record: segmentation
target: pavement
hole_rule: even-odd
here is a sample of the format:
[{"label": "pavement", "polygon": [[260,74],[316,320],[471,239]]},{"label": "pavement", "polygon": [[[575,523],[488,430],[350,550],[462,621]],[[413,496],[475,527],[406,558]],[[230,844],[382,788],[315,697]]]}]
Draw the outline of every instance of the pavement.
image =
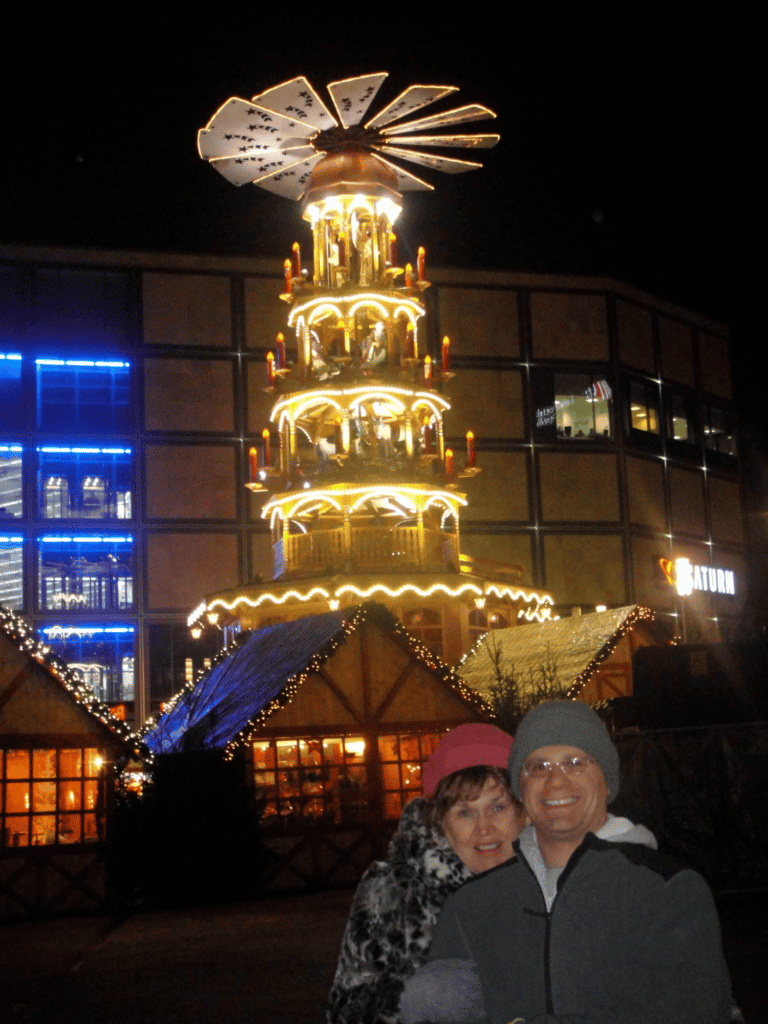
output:
[{"label": "pavement", "polygon": [[[324,1007],[353,893],[350,889],[308,894],[296,894],[225,905],[137,913],[127,918],[81,917],[0,925],[0,1023],[5,1024],[50,1024],[74,1021],[92,1024],[291,1024],[324,1022]],[[768,1019],[768,984],[765,979],[765,964],[768,960],[768,893],[721,897],[720,906],[725,946],[737,998],[748,1024],[764,1024]]]}]

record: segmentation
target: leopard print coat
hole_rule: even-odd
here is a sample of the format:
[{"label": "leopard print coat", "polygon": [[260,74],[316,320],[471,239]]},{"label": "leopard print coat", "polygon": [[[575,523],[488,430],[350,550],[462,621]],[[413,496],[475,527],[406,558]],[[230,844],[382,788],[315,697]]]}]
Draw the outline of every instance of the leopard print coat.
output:
[{"label": "leopard print coat", "polygon": [[355,896],[343,939],[337,968],[329,999],[328,1024],[397,1024],[400,997],[405,982],[426,959],[434,925],[444,903],[472,874],[445,840],[424,822],[426,800],[417,797],[403,809],[398,829],[390,844],[388,862],[373,862],[362,878]]}]

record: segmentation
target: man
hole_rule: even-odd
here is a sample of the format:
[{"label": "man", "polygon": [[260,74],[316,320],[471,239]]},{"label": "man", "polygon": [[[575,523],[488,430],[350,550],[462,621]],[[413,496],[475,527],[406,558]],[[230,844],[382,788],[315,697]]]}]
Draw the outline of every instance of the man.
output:
[{"label": "man", "polygon": [[517,858],[471,880],[446,903],[436,927],[428,963],[406,987],[400,1011],[404,1024],[420,1021],[483,1021],[496,1024],[525,1020],[526,1024],[723,1024],[731,1019],[730,981],[723,956],[716,911],[707,885],[695,871],[681,868],[655,851],[655,841],[646,829],[608,814],[606,805],[616,796],[619,782],[618,754],[601,720],[587,705],[574,701],[552,701],[535,707],[519,726],[510,758],[510,777],[514,793],[521,798],[531,823],[514,844]]}]

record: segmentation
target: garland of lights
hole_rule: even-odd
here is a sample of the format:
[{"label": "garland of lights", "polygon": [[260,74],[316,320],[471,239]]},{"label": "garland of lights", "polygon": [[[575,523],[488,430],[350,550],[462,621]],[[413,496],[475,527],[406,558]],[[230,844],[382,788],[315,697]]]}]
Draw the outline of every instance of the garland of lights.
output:
[{"label": "garland of lights", "polygon": [[0,605],[0,633],[13,643],[18,649],[36,661],[50,677],[62,685],[88,713],[117,734],[120,739],[130,746],[137,757],[150,763],[154,758],[153,753],[146,748],[138,735],[123,721],[114,716],[109,706],[98,698],[93,692],[50,647],[37,639],[32,628],[25,619],[4,606]]}]

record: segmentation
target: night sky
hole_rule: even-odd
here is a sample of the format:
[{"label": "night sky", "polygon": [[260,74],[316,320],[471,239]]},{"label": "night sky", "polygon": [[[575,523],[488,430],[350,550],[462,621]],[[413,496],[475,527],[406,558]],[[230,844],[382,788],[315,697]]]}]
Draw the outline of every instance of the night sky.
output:
[{"label": "night sky", "polygon": [[295,4],[194,15],[180,5],[142,17],[151,7],[121,9],[123,21],[109,31],[83,16],[32,17],[27,26],[35,41],[29,76],[6,84],[0,242],[258,255],[284,258],[293,240],[309,237],[295,204],[251,186],[235,188],[196,156],[196,133],[229,95],[250,96],[301,73],[321,92],[328,80],[376,71],[390,71],[372,111],[415,82],[458,85],[461,92],[435,109],[477,101],[497,111],[498,120],[467,125],[465,131],[497,131],[503,139],[495,149],[480,154],[484,169],[455,177],[413,168],[437,186],[434,193],[409,194],[397,228],[406,247],[425,245],[431,265],[608,275],[732,324],[737,378],[747,422],[759,427],[758,386],[751,357],[765,331],[756,296],[763,287],[764,191],[759,153],[764,118],[755,26],[722,24],[703,27],[669,20],[638,28],[625,8],[598,19],[562,24],[554,12],[533,24],[513,8],[495,18],[486,4],[453,20],[445,8],[377,8],[361,15],[355,5],[335,4],[333,24],[317,13],[320,5]]}]

